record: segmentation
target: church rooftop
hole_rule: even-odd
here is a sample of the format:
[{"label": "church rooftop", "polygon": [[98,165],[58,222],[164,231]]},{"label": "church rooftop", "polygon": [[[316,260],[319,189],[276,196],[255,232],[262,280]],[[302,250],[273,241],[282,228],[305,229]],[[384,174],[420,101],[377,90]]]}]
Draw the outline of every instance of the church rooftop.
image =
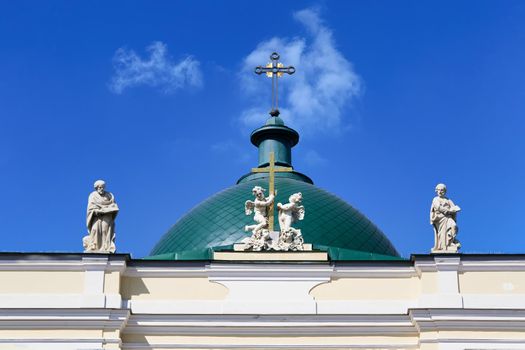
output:
[{"label": "church rooftop", "polygon": [[[232,250],[233,245],[250,236],[243,228],[254,223],[254,218],[247,216],[243,207],[252,194],[252,189],[258,186],[268,190],[265,196],[274,192],[274,184],[277,191],[274,203],[287,203],[291,195],[300,192],[306,213],[303,220],[294,223],[294,227],[300,230],[305,243],[312,243],[313,249],[327,251],[331,260],[396,260],[401,259],[394,246],[377,226],[355,208],[338,197],[314,185],[310,178],[294,169],[292,163],[292,148],[299,143],[299,133],[285,124],[277,108],[277,82],[282,73],[294,74],[296,68],[286,67],[277,62],[279,56],[275,53],[271,55],[272,62],[265,67],[256,67],[256,74],[264,73],[272,79],[272,110],[265,124],[252,132],[250,140],[258,149],[258,166],[239,179],[236,184],[210,197],[191,210],[172,226],[153,248],[148,259],[184,260],[201,259],[212,259],[214,251]],[[274,227],[279,227],[277,215],[274,216],[275,208],[268,212],[268,229],[271,233]]]}]

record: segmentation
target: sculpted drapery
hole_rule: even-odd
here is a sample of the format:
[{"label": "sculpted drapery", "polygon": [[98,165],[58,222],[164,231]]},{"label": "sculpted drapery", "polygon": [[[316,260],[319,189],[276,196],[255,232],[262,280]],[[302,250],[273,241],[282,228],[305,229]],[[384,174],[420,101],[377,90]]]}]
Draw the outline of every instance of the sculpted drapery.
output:
[{"label": "sculpted drapery", "polygon": [[109,192],[105,191],[105,183],[100,180],[95,183],[95,189],[89,196],[88,201],[86,221],[88,235],[84,237],[83,242],[85,252],[93,252],[114,253],[116,249],[115,242],[115,219],[118,213],[119,209],[116,203],[113,195]]},{"label": "sculpted drapery", "polygon": [[435,243],[432,252],[457,252],[461,245],[460,244],[456,237],[458,230],[456,222],[457,213],[461,209],[456,205],[449,198],[445,197],[446,190],[446,186],[442,184],[438,184],[436,187],[436,192],[437,196],[433,199],[430,211],[430,222],[433,226],[435,237]]}]

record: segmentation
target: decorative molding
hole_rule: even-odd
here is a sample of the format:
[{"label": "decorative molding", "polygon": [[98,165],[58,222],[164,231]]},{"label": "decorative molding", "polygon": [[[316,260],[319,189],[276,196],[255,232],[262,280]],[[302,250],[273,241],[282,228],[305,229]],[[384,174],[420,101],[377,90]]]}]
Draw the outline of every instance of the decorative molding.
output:
[{"label": "decorative molding", "polygon": [[46,309],[53,308],[76,309],[113,308],[117,309],[122,306],[120,294],[53,294],[49,293],[31,294],[25,294],[17,293],[15,294],[0,294],[0,308],[9,309]]},{"label": "decorative molding", "polygon": [[334,270],[334,265],[313,263],[311,264],[270,264],[251,263],[249,264],[228,264],[212,263],[206,266],[206,270],[211,281],[219,281],[223,280],[232,281],[247,281],[251,280],[256,281],[261,281],[265,280],[270,281],[282,280],[287,281],[315,281],[313,280],[325,281],[329,280]]},{"label": "decorative molding", "polygon": [[509,271],[525,271],[525,260],[519,260],[515,259],[507,260],[499,260],[491,259],[490,255],[487,255],[486,260],[472,260],[462,259],[460,267],[458,272],[483,271],[496,271],[500,272]]},{"label": "decorative molding", "polygon": [[302,316],[281,315],[277,316],[259,315],[224,315],[220,316],[208,315],[139,315],[133,314],[130,318],[124,331],[125,334],[187,335],[194,336],[226,335],[235,336],[278,336],[287,335],[291,336],[310,335],[336,335],[340,336],[349,335],[406,335],[417,336],[417,331],[408,315],[378,315],[372,316],[368,315],[340,316],[334,315],[318,316],[314,315]]},{"label": "decorative molding", "polygon": [[[446,297],[440,294],[422,294],[418,299],[389,299],[379,300],[369,299],[347,300],[315,300],[315,310],[312,315],[324,316],[329,315],[394,315],[406,314],[413,309],[453,309],[458,313],[465,312],[465,309],[499,309],[514,310],[525,309],[525,295],[520,294],[512,295],[487,295],[481,294],[459,295],[450,295]],[[219,316],[226,314],[224,306],[228,304],[228,300],[175,300],[171,299],[159,300],[142,300],[123,300],[121,308],[128,308],[135,314],[155,314],[164,315],[171,314],[175,316],[183,314],[189,314]],[[273,307],[268,307],[268,314],[274,313]],[[247,311],[241,314],[249,314]],[[456,308],[455,305],[462,305]],[[261,312],[262,316],[266,312]]]},{"label": "decorative molding", "polygon": [[437,268],[436,264],[434,260],[415,260],[414,263],[414,267],[418,276],[421,276],[423,272],[437,272]]},{"label": "decorative molding", "polygon": [[333,266],[326,264],[222,264],[211,263],[207,269],[210,281],[218,283],[226,287],[230,291],[223,302],[222,312],[228,314],[316,314],[316,302],[309,293],[311,289],[320,284],[330,281],[333,270]]},{"label": "decorative molding", "polygon": [[71,339],[49,338],[34,338],[29,340],[13,339],[0,339],[0,349],[20,349],[43,350],[104,350],[104,344],[115,344],[119,346],[117,349],[119,349],[121,344],[121,340],[91,339]]},{"label": "decorative molding", "polygon": [[461,263],[461,258],[458,256],[435,256],[434,259],[435,264],[437,269],[437,271],[450,271],[457,272]]},{"label": "decorative molding", "polygon": [[337,278],[346,277],[369,278],[404,278],[417,277],[418,275],[414,266],[395,266],[397,265],[390,266],[386,265],[382,266],[372,265],[351,265],[341,266],[336,264],[334,270],[332,277]]},{"label": "decorative molding", "polygon": [[525,254],[455,254],[451,255],[443,254],[430,254],[428,255],[412,255],[412,262],[419,274],[426,271],[437,271],[436,261],[440,261],[442,259],[459,259],[460,262],[457,270],[460,272],[473,271],[525,271]]},{"label": "decorative molding", "polygon": [[386,315],[407,314],[409,309],[418,307],[418,299],[366,299],[359,299],[357,300],[316,300],[317,308],[317,314],[321,315],[326,314],[341,314],[356,315],[354,314]]},{"label": "decorative molding", "polygon": [[[51,344],[56,343],[68,345],[70,347],[67,349],[73,349],[72,346],[76,344],[85,344],[98,345],[102,348],[103,344],[121,344],[121,341],[118,339],[99,339],[87,338],[83,339],[79,338],[72,339],[68,338],[34,338],[26,339],[4,338],[0,338],[0,344],[6,343],[11,344],[20,344],[31,345],[35,344],[37,346],[40,344]],[[89,350],[94,348],[90,347]],[[76,350],[78,348],[73,348]],[[84,349],[85,347],[80,348]]]},{"label": "decorative molding", "polygon": [[525,310],[515,310],[489,309],[485,310],[479,309],[414,309],[409,311],[409,316],[420,331],[466,330],[485,331],[525,331]]},{"label": "decorative molding", "polygon": [[81,259],[76,260],[0,260],[0,271],[85,271],[84,266]]},{"label": "decorative molding", "polygon": [[[502,339],[480,338],[475,339],[469,338],[470,339],[460,338],[454,338],[446,337],[448,338],[430,339],[422,339],[419,343],[430,344],[438,344],[455,343],[463,346],[463,349],[469,349],[469,346],[480,345],[481,343],[483,347],[489,347],[497,344],[500,345],[507,345],[518,344],[522,346],[518,348],[521,350],[525,349],[524,345],[525,343],[525,337],[522,339]],[[477,350],[481,349],[478,347],[476,347]],[[517,349],[513,347],[512,349]]]},{"label": "decorative molding", "polygon": [[10,309],[0,308],[0,329],[80,329],[123,330],[130,316],[130,310],[94,309],[27,309]]},{"label": "decorative molding", "polygon": [[160,314],[158,315],[172,314],[176,315],[181,314],[222,314],[223,310],[224,300],[175,300],[171,299],[163,300],[155,299],[157,300],[128,300],[125,305],[135,314]]},{"label": "decorative molding", "polygon": [[206,266],[203,262],[201,266],[128,266],[124,272],[122,276],[131,277],[208,277],[207,272]]},{"label": "decorative molding", "polygon": [[458,271],[461,263],[461,257],[455,254],[453,255],[435,255],[425,256],[425,259],[414,259],[414,267],[420,277],[423,272],[451,271]]},{"label": "decorative molding", "polygon": [[[125,276],[136,276],[161,274],[163,276],[168,277],[195,273],[200,276],[208,262],[196,262],[190,263],[157,261],[131,260],[128,254],[97,254],[75,253],[0,253],[0,271],[39,271],[43,270],[52,271],[86,271],[86,266],[91,267],[106,265],[105,272],[116,271],[124,272]],[[412,262],[407,261],[406,265],[395,262],[350,262],[332,262],[336,276],[359,276],[363,274],[374,277],[378,276],[382,277],[411,276],[413,269],[419,274],[423,271],[437,271],[436,261],[455,259],[460,259],[458,271],[525,271],[525,255],[507,254],[500,255],[488,254],[460,254],[448,255],[431,254],[427,255],[413,255]],[[317,264],[323,266],[327,264]]]},{"label": "decorative molding", "polygon": [[[5,254],[0,254],[0,271],[75,271],[102,270],[108,272],[118,271],[123,272],[126,268],[126,256],[109,256],[105,254],[58,254],[46,253],[44,254],[31,254],[21,255],[21,258],[13,259],[5,259]],[[23,257],[35,255],[35,259],[28,259]]]},{"label": "decorative molding", "polygon": [[122,343],[122,350],[142,350],[165,349],[282,349],[297,350],[306,349],[313,350],[334,349],[348,350],[349,348],[356,349],[390,349],[394,350],[415,349],[419,349],[419,344],[412,342],[405,342],[407,343],[393,344],[354,344],[350,343],[344,344],[326,344],[322,345],[312,344],[251,344],[248,345],[244,344],[241,345],[237,344],[182,344],[168,343],[170,344],[160,343],[147,344],[141,343]]}]

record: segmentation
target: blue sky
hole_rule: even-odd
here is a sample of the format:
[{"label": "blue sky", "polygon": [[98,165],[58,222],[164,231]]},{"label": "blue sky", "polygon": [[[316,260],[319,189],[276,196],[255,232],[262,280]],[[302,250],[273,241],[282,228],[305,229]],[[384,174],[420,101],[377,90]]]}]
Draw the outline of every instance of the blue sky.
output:
[{"label": "blue sky", "polygon": [[208,196],[232,184],[258,162],[256,149],[249,143],[249,132],[263,121],[270,106],[270,81],[252,73],[253,64],[265,64],[272,50],[280,51],[283,64],[295,64],[298,74],[282,79],[280,102],[283,119],[301,133],[301,141],[294,151],[294,168],[310,176],[317,185],[345,199],[373,220],[388,236],[403,256],[428,252],[433,243],[433,233],[427,216],[437,182],[447,183],[450,197],[461,206],[458,237],[466,253],[525,253],[525,231],[523,227],[525,163],[525,2],[519,1],[281,1],[277,12],[245,1],[137,2],[52,2],[0,1],[0,176],[3,186],[3,199],[0,203],[1,251],[82,251],[87,197],[96,178],[105,178],[121,209],[117,222],[117,249],[138,258],[147,255],[154,244],[177,219]]}]

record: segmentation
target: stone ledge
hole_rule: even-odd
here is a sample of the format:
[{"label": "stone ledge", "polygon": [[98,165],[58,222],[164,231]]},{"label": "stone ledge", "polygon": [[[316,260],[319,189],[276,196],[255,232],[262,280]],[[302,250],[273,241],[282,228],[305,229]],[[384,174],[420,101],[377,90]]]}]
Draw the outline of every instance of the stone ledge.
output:
[{"label": "stone ledge", "polygon": [[286,252],[274,251],[262,251],[258,252],[250,251],[230,251],[224,252],[214,252],[213,257],[214,260],[225,261],[328,261],[328,256],[327,252],[317,251],[290,251]]}]

